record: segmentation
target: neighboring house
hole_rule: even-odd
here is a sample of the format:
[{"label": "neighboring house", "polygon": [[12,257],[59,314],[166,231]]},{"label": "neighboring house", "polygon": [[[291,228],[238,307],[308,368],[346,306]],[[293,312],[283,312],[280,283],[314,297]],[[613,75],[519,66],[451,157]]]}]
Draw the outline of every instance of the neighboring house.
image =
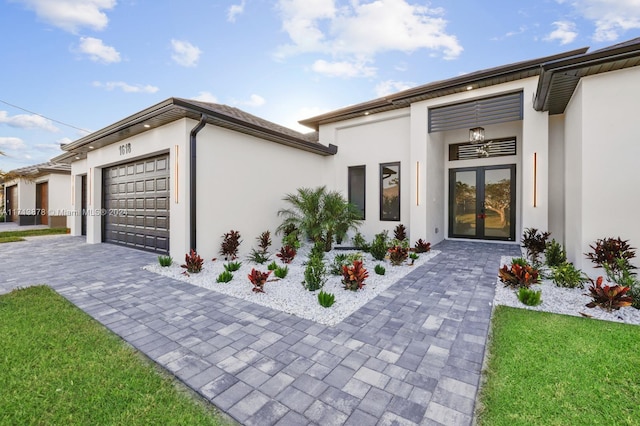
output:
[{"label": "neighboring house", "polygon": [[[301,121],[318,133],[303,135],[226,106],[172,98],[63,147],[69,152],[53,160],[72,163],[75,208],[108,209],[107,214],[86,219],[87,242],[119,242],[180,257],[192,246],[208,257],[216,257],[221,235],[231,229],[240,230],[247,251],[261,231],[277,227],[282,195],[299,187],[323,185],[341,191],[360,207],[365,219],[362,230],[368,238],[401,223],[407,226],[412,241],[422,238],[433,243],[449,238],[518,242],[525,227],[548,231],[567,248],[569,259],[582,268],[589,267],[583,255],[596,238],[620,236],[640,245],[640,227],[634,221],[638,200],[630,195],[640,182],[640,175],[634,166],[640,150],[635,121],[640,88],[640,38],[589,53],[586,48],[484,70],[425,85]],[[72,233],[79,235],[85,229],[79,216],[71,222]]]},{"label": "neighboring house", "polygon": [[70,181],[71,167],[66,164],[59,164],[50,162],[17,169],[9,172],[8,175],[19,177],[4,182],[5,214],[5,221],[14,222],[21,226],[28,225],[48,225],[52,227],[67,227],[67,218],[70,211],[71,199],[71,190]]}]

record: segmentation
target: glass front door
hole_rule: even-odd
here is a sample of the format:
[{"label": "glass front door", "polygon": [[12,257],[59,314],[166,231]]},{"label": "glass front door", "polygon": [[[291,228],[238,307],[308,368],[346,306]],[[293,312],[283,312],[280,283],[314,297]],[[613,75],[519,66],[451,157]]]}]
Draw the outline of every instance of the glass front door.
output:
[{"label": "glass front door", "polygon": [[458,238],[471,238],[515,241],[515,165],[451,169],[449,179],[450,188],[449,213],[449,237]]}]

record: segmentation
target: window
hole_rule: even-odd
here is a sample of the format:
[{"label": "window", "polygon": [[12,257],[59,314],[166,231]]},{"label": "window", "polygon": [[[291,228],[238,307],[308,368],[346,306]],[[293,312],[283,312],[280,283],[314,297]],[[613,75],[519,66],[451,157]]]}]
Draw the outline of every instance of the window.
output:
[{"label": "window", "polygon": [[366,169],[364,165],[362,166],[354,166],[348,168],[348,198],[349,202],[357,206],[360,212],[360,218],[364,220],[365,218],[365,185]]},{"label": "window", "polygon": [[400,221],[400,162],[380,164],[380,221]]},{"label": "window", "polygon": [[482,143],[473,144],[468,142],[453,144],[449,145],[449,161],[473,159],[493,157],[516,155],[516,137],[511,137],[509,138],[505,138],[486,140]]}]

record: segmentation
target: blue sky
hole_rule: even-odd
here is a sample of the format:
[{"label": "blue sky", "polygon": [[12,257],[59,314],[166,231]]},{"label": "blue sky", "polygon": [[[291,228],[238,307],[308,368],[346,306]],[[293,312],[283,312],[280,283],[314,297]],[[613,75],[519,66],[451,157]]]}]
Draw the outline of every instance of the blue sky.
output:
[{"label": "blue sky", "polygon": [[175,96],[231,105],[279,124],[302,130],[296,121],[432,81],[450,78],[473,71],[589,46],[594,50],[640,36],[640,0],[567,0],[511,1],[331,0],[0,0],[0,50],[3,60],[0,69],[0,149],[7,155],[0,158],[0,169],[7,170],[43,162],[60,153],[59,144],[72,141],[99,129],[167,98]]}]

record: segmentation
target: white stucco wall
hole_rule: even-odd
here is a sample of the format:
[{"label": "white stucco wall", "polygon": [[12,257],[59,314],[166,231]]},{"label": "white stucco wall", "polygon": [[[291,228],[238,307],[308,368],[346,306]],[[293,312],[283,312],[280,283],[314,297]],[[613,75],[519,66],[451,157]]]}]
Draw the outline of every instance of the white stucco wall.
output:
[{"label": "white stucco wall", "polygon": [[[197,158],[197,250],[205,258],[218,257],[223,234],[235,229],[241,234],[242,242],[239,253],[242,258],[257,246],[256,239],[262,232],[269,230],[272,235],[272,253],[281,248],[281,236],[275,236],[275,230],[282,220],[276,212],[287,205],[281,199],[288,193],[295,193],[299,187],[313,188],[326,184],[330,179],[327,172],[331,156],[326,157],[250,136],[208,124],[198,133]],[[185,254],[172,252],[173,256],[182,259]]]},{"label": "white stucco wall", "polygon": [[[567,248],[570,253],[570,260],[592,276],[603,275],[603,270],[594,270],[583,254],[590,251],[589,245],[599,238],[618,237],[629,240],[633,247],[640,247],[640,226],[637,222],[637,212],[640,207],[640,200],[635,194],[640,183],[637,161],[640,156],[640,146],[637,129],[637,101],[640,97],[640,68],[631,68],[583,78],[567,110],[566,138],[567,144],[567,202],[566,211],[567,233]],[[635,258],[636,267],[640,264]]]},{"label": "white stucco wall", "polygon": [[548,231],[552,232],[550,237],[564,245],[565,195],[565,163],[564,124],[565,119],[564,115],[554,115],[549,117],[549,224]]},{"label": "white stucco wall", "polygon": [[[357,118],[323,126],[321,130],[323,144],[329,142],[338,146],[338,153],[331,161],[331,173],[335,178],[335,188],[348,196],[348,168],[352,166],[366,166],[365,220],[360,228],[360,232],[370,241],[375,234],[387,230],[392,237],[394,228],[399,224],[403,224],[409,231],[411,237],[410,205],[415,202],[415,188],[414,183],[415,165],[409,161],[410,121],[409,108],[400,110]],[[400,221],[380,221],[380,163],[400,162]]]},{"label": "white stucco wall", "polygon": [[[183,256],[188,250],[189,227],[188,216],[188,165],[189,153],[188,148],[189,132],[198,123],[192,120],[182,119],[158,128],[152,129],[110,145],[89,152],[85,160],[73,161],[72,166],[72,180],[74,189],[73,208],[78,214],[71,221],[72,235],[80,235],[80,221],[81,195],[80,191],[81,175],[87,174],[87,211],[92,212],[99,212],[102,207],[102,172],[103,168],[169,152],[171,194],[170,211],[170,253]],[[102,239],[101,215],[96,213],[87,215],[87,243],[100,243]],[[131,143],[131,152],[120,151],[120,145]]]}]

